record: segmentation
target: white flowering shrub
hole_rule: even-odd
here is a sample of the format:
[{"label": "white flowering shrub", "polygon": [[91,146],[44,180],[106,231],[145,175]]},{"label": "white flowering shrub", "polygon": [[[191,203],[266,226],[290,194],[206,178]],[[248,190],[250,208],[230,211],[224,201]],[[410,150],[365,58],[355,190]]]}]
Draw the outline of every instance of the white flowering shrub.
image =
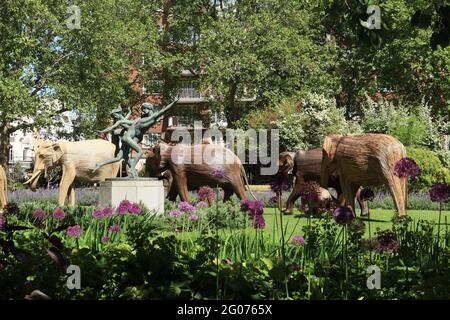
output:
[{"label": "white flowering shrub", "polygon": [[287,114],[280,120],[276,122],[276,128],[279,129],[279,135],[280,151],[293,151],[307,148],[306,139],[305,133],[302,126],[303,121],[301,115],[297,114]]},{"label": "white flowering shrub", "polygon": [[442,133],[449,127],[449,123],[439,118],[433,118],[430,107],[423,99],[419,104],[406,106],[401,103],[395,105],[391,102],[384,99],[377,101],[372,100],[369,96],[366,96],[366,101],[363,105],[362,113],[361,126],[364,132],[377,133],[385,133],[397,137],[401,142],[407,146],[427,147],[435,152],[444,165],[450,166],[450,154],[444,142]]}]

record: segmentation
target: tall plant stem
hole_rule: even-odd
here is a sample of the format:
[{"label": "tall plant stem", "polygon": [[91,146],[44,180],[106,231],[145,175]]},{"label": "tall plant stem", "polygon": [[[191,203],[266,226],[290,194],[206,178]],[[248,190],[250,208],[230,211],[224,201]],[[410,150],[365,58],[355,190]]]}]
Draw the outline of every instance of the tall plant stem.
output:
[{"label": "tall plant stem", "polygon": [[217,186],[215,191],[216,195],[216,212],[214,221],[215,223],[215,227],[216,247],[216,262],[217,266],[216,275],[216,300],[220,299],[219,298],[219,250],[220,250],[219,245],[218,223],[218,186]]},{"label": "tall plant stem", "polygon": [[[288,287],[287,270],[286,262],[285,247],[285,240],[283,224],[283,214],[282,210],[279,210],[280,214],[280,222],[281,230],[282,244],[281,248],[284,271],[284,278],[285,285],[286,297],[289,298],[289,291]],[[281,193],[278,193],[278,198],[279,208],[281,208]]]}]

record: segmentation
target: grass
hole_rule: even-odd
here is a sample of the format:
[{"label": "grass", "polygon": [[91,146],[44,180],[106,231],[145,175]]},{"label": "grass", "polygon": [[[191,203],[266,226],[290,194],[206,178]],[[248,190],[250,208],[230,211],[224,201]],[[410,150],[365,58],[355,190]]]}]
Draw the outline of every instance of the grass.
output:
[{"label": "grass", "polygon": [[[305,235],[302,229],[307,223],[307,219],[305,215],[299,212],[297,212],[292,215],[283,215],[283,225],[285,229],[285,241],[288,242],[293,235]],[[385,230],[392,228],[392,219],[394,214],[394,210],[376,209],[371,209],[370,220],[370,230],[372,237],[377,230]],[[264,230],[264,239],[269,242],[276,241],[278,242],[281,238],[281,231],[279,227],[280,220],[279,213],[275,215],[275,208],[265,208],[264,215],[266,222],[266,227]],[[408,210],[407,213],[412,219],[415,224],[418,220],[428,220],[433,221],[438,224],[439,211],[413,210]],[[242,233],[242,230],[237,230],[231,231],[228,229],[220,229],[219,234],[221,238],[226,239]],[[450,211],[442,211],[441,224],[441,235],[450,222]],[[199,236],[198,230],[191,232],[185,232],[178,235],[182,240],[192,241]],[[363,220],[365,224],[365,238],[369,237],[368,223],[369,219],[364,217],[359,217],[359,211],[357,219]],[[256,234],[253,228],[249,227],[244,232],[251,238]],[[316,220],[321,218],[312,218]]]},{"label": "grass", "polygon": [[[371,209],[370,220],[372,236],[377,229],[383,230],[392,228],[392,219],[394,214],[393,210],[375,209]],[[303,234],[302,227],[306,225],[308,219],[301,213],[287,216],[283,216],[283,224],[287,226],[287,236],[292,233],[301,235]],[[439,211],[408,210],[407,213],[416,223],[419,220],[429,220],[434,221],[437,225],[438,221]],[[267,226],[265,232],[272,234],[274,231],[273,225],[280,219],[275,219],[275,208],[266,208],[264,214]],[[445,228],[446,218],[449,223],[450,221],[450,211],[443,211],[441,219],[441,233]],[[368,218],[360,218],[358,215],[357,219],[361,219],[366,223],[365,237],[369,237],[368,222]],[[276,234],[276,238],[282,235],[280,234]]]}]

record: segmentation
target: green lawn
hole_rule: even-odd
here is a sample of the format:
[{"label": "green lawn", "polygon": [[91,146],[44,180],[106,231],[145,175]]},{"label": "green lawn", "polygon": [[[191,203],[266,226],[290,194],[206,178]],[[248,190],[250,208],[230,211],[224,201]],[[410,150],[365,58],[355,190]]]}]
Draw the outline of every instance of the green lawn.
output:
[{"label": "green lawn", "polygon": [[[391,228],[392,224],[393,210],[375,209],[371,209],[370,222],[370,226],[372,235],[378,229],[382,230]],[[294,234],[303,235],[302,227],[306,225],[307,219],[303,214],[297,213],[295,215],[283,216],[283,225],[287,226],[287,236]],[[408,210],[407,214],[416,222],[419,220],[430,220],[438,222],[439,212],[437,211]],[[275,208],[266,208],[264,214],[266,221],[266,228],[265,232],[272,234],[274,231],[274,223],[279,223],[280,218],[278,213],[275,220]],[[445,230],[446,224],[446,219],[450,224],[450,211],[443,211],[441,218],[441,230]],[[368,218],[360,218],[358,213],[357,219],[362,219],[366,225],[365,237],[368,237],[369,232],[368,227]]]}]

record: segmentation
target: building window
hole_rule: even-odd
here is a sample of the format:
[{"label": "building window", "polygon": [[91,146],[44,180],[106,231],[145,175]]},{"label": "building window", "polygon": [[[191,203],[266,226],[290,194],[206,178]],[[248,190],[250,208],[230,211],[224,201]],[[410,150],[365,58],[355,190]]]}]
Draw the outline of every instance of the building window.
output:
[{"label": "building window", "polygon": [[26,147],[25,149],[24,147],[23,154],[23,161],[25,162],[29,162],[33,161],[32,152],[32,150],[30,148]]},{"label": "building window", "polygon": [[14,156],[13,147],[11,146],[9,146],[9,159],[10,163],[14,162]]}]

